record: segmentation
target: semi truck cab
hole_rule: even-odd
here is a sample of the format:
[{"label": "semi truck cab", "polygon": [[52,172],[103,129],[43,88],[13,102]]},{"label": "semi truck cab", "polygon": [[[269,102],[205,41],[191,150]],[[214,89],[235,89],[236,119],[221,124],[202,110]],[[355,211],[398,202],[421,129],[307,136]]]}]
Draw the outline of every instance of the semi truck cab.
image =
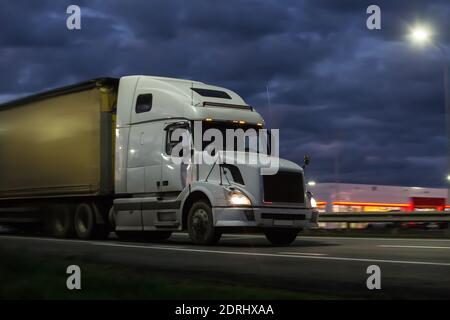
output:
[{"label": "semi truck cab", "polygon": [[[115,190],[117,197],[114,201],[111,221],[120,238],[134,237],[138,231],[161,239],[169,236],[172,231],[187,230],[192,241],[198,244],[211,244],[219,240],[223,232],[262,231],[273,244],[287,244],[293,241],[301,229],[316,226],[318,213],[312,205],[313,200],[305,188],[303,168],[292,162],[265,154],[257,155],[266,160],[255,163],[238,162],[239,158],[244,159],[247,153],[258,153],[258,150],[250,150],[226,152],[226,145],[223,141],[224,150],[215,150],[216,161],[209,163],[196,163],[197,155],[205,151],[205,133],[209,128],[225,134],[227,129],[258,130],[264,128],[264,119],[239,96],[231,90],[194,81],[144,76],[121,77],[118,92],[115,155]],[[176,129],[183,129],[190,135],[186,148],[191,161],[187,163],[174,163],[172,149],[181,139],[171,137]],[[274,174],[264,175],[262,163],[277,163],[278,171]]]}]

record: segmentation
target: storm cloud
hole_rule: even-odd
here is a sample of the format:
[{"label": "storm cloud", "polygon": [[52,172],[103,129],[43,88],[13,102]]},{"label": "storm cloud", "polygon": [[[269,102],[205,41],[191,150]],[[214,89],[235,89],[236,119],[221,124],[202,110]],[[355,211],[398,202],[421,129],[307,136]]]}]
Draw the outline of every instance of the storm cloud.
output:
[{"label": "storm cloud", "polygon": [[[272,1],[94,1],[15,1],[2,2],[0,9],[0,102],[32,93],[96,77],[144,74],[193,79],[227,87],[238,92],[266,118],[268,126],[281,129],[281,156],[300,163],[305,153],[311,155],[312,163],[308,169],[308,178],[321,182],[342,182],[426,186],[441,186],[445,185],[447,152],[445,132],[442,58],[433,47],[416,48],[407,41],[406,36],[411,26],[419,22],[429,22],[435,31],[435,40],[447,47],[450,42],[450,5],[449,1],[401,0],[376,2],[382,9],[382,30],[366,29],[366,7],[374,2],[356,0]],[[81,7],[81,30],[69,31],[66,27],[66,7],[74,3]],[[267,86],[270,94],[270,107],[267,98]]]}]

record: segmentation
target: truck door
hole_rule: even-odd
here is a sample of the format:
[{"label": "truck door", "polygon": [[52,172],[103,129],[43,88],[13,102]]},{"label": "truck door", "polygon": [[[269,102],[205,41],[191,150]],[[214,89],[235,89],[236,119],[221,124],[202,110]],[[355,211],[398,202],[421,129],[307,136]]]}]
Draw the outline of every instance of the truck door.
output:
[{"label": "truck door", "polygon": [[152,94],[145,92],[138,92],[135,104],[135,108],[132,112],[132,122],[130,130],[128,151],[127,174],[127,189],[128,193],[151,193],[160,191],[161,171],[161,155],[162,145],[161,134],[164,129],[164,122],[160,121],[148,121],[152,119]]},{"label": "truck door", "polygon": [[[183,190],[189,180],[189,164],[183,161],[183,155],[187,161],[190,157],[190,149],[191,145],[189,131],[190,133],[190,125],[188,121],[174,121],[170,122],[166,122],[165,125],[162,142],[163,147],[161,187],[163,192],[174,192]],[[181,148],[181,143],[184,143],[184,148]],[[183,133],[184,139],[179,136]],[[180,150],[181,149],[178,154],[174,151]]]}]

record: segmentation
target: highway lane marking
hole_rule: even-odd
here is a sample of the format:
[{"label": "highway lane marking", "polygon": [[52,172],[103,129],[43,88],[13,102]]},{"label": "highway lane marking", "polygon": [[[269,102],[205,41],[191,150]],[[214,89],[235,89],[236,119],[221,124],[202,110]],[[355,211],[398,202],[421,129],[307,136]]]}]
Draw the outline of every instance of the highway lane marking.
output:
[{"label": "highway lane marking", "polygon": [[70,243],[85,243],[88,242],[84,240],[68,239],[47,238],[39,237],[19,236],[8,236],[0,235],[0,240],[1,238],[8,239],[14,239],[29,240],[48,241]]},{"label": "highway lane marking", "polygon": [[305,259],[313,259],[322,260],[360,262],[379,263],[404,264],[418,265],[441,266],[445,266],[450,267],[450,263],[438,262],[415,261],[401,260],[372,259],[368,258],[350,258],[342,257],[320,256],[314,256],[283,254],[260,253],[256,252],[248,252],[226,251],[218,250],[196,249],[189,249],[185,248],[150,246],[130,245],[113,243],[99,242],[87,242],[94,245],[105,246],[146,249],[155,250],[182,251],[183,252],[208,253],[215,254],[238,255],[270,257],[294,258]]},{"label": "highway lane marking", "polygon": [[374,259],[368,258],[349,258],[343,257],[321,256],[315,256],[284,254],[273,254],[269,253],[247,252],[226,251],[218,250],[195,249],[167,246],[155,246],[151,245],[147,246],[139,245],[123,244],[108,242],[89,241],[81,240],[71,240],[48,238],[27,237],[17,236],[0,236],[0,238],[20,239],[27,240],[35,240],[59,242],[85,244],[101,246],[123,247],[145,249],[159,250],[178,251],[186,252],[207,253],[217,254],[240,255],[254,256],[271,257],[296,258],[301,259],[315,259],[319,260],[342,261],[359,262],[380,263],[403,264],[419,265],[440,266],[446,266],[450,267],[450,263],[438,262],[417,261],[401,260]]},{"label": "highway lane marking", "polygon": [[320,253],[316,253],[300,252],[279,252],[279,254],[286,254],[299,255],[303,255],[320,256],[324,256],[327,254]]},{"label": "highway lane marking", "polygon": [[[386,241],[409,241],[432,242],[450,242],[450,239],[444,239],[438,238],[434,239],[408,238],[382,238],[376,237],[372,238],[366,237],[347,237],[325,236],[304,236],[300,234],[297,239],[298,240],[306,239],[321,240],[351,240]],[[235,234],[225,234],[221,240],[232,240],[238,238],[247,239],[254,238],[258,238],[265,239],[265,235],[261,235],[253,234],[255,235]],[[85,240],[74,240],[46,238],[41,238],[26,236],[14,236],[0,235],[0,237],[22,238],[29,239],[31,238],[36,239],[49,239],[61,241],[74,241],[85,242]],[[188,233],[178,232],[174,232],[171,236],[188,236]]]},{"label": "highway lane marking", "polygon": [[391,241],[411,241],[432,242],[441,241],[444,242],[450,242],[450,239],[432,239],[410,238],[381,238],[373,237],[375,238],[361,237],[339,237],[317,236],[303,236],[299,235],[300,239],[326,239],[341,240],[339,239],[346,240],[366,240],[373,241],[371,240]]},{"label": "highway lane marking", "polygon": [[450,247],[434,246],[424,246],[406,245],[378,245],[378,247],[393,248],[403,248],[422,249],[450,249]]},{"label": "highway lane marking", "polygon": [[[372,241],[376,240],[387,241],[397,241],[395,240],[404,241],[410,241],[433,242],[440,241],[445,242],[450,242],[450,239],[446,239],[438,238],[434,239],[426,238],[425,239],[421,238],[396,238],[374,237],[373,238],[367,237],[348,237],[326,236],[305,236],[300,233],[297,240],[307,239],[320,240],[328,240],[326,239],[335,240],[365,240]],[[265,238],[265,235],[251,234],[248,235],[244,234],[227,234],[223,236],[231,239],[231,237],[248,238],[248,239],[253,238]],[[188,236],[188,234],[183,232],[177,232],[172,235],[179,235]]]}]

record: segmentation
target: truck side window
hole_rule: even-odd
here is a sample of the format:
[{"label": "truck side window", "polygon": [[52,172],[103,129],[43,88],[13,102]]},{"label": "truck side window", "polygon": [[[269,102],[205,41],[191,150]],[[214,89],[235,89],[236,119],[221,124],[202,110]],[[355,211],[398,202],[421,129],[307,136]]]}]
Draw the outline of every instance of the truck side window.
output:
[{"label": "truck side window", "polygon": [[[178,126],[174,126],[169,128],[165,131],[167,132],[166,137],[166,154],[171,155],[172,151],[172,150],[175,146],[181,142],[182,142],[182,140],[181,136],[178,140],[172,135],[175,130],[178,129],[183,129],[187,131],[188,130],[186,127]],[[177,156],[181,157],[184,155],[183,154],[182,150],[180,150],[180,154]]]},{"label": "truck side window", "polygon": [[135,111],[137,112],[135,113],[141,113],[150,111],[152,107],[152,94],[140,94],[137,99]]}]

